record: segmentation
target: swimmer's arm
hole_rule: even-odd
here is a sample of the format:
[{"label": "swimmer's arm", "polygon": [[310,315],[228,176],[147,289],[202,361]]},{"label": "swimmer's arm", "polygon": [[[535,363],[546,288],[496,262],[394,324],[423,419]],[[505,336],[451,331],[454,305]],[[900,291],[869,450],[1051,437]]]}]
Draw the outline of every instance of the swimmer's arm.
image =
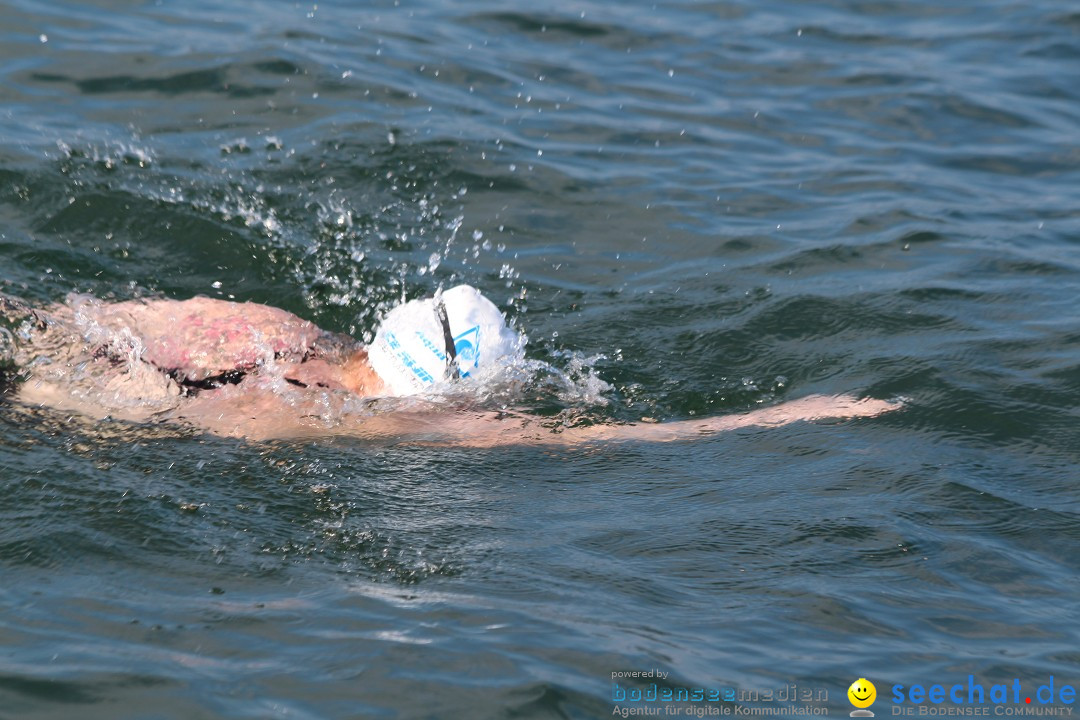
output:
[{"label": "swimmer's arm", "polygon": [[330,335],[309,322],[281,309],[255,303],[238,303],[203,297],[196,297],[185,300],[137,300],[111,304],[84,303],[76,309],[86,320],[113,332],[109,337],[115,338],[130,334],[137,339],[141,358],[163,371],[181,378],[201,380],[231,372],[248,370],[273,357],[303,358]]},{"label": "swimmer's arm", "polygon": [[553,432],[540,424],[540,419],[514,415],[510,418],[496,419],[495,414],[473,415],[444,420],[445,440],[421,441],[421,444],[491,447],[512,445],[565,446],[613,442],[669,442],[701,437],[744,427],[776,427],[795,422],[829,419],[873,417],[902,408],[902,404],[869,398],[859,399],[850,395],[812,395],[796,400],[743,414],[661,423],[602,425],[565,429],[560,432]]},{"label": "swimmer's arm", "polygon": [[623,442],[668,442],[704,437],[744,427],[775,427],[801,421],[877,416],[901,408],[900,404],[874,399],[859,399],[849,395],[826,396],[816,395],[743,414],[661,423],[612,424],[569,428],[556,432],[543,424],[545,419],[521,413],[477,413],[431,410],[397,411],[344,417],[330,428],[322,416],[326,406],[306,406],[268,388],[244,388],[243,384],[197,394],[166,418],[193,425],[218,435],[260,440],[307,437],[348,436],[384,443],[427,446],[492,448],[510,446],[568,447]]}]

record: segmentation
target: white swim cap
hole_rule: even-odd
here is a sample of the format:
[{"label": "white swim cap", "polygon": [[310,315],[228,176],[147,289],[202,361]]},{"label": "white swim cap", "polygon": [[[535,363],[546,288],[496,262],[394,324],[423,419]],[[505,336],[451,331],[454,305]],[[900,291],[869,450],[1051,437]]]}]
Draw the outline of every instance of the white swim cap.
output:
[{"label": "white swim cap", "polygon": [[457,377],[474,377],[482,371],[495,368],[501,360],[521,358],[524,339],[509,328],[496,306],[473,287],[461,284],[433,298],[410,301],[393,309],[381,323],[373,343],[368,348],[368,358],[371,366],[394,395],[410,395],[424,392],[443,381]]}]

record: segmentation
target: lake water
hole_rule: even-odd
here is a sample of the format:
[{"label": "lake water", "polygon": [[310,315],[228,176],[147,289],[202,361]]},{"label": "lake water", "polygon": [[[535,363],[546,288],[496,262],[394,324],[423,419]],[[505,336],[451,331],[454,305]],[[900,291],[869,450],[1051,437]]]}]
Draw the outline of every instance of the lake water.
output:
[{"label": "lake water", "polygon": [[[458,281],[478,285],[529,335],[529,356],[556,366],[567,381],[522,400],[538,411],[622,420],[730,414],[817,392],[907,398],[907,409],[878,419],[748,430],[672,445],[627,444],[579,449],[453,450],[342,441],[254,443],[77,418],[0,402],[0,718],[609,718],[623,688],[647,690],[653,679],[613,679],[612,673],[662,670],[662,688],[809,689],[828,693],[813,706],[846,717],[848,685],[862,676],[877,684],[877,716],[890,715],[893,685],[966,683],[1080,684],[1080,433],[1080,8],[1068,0],[964,2],[574,2],[533,9],[482,0],[354,3],[0,1],[0,291],[44,304],[76,291],[111,297],[207,295],[276,304],[334,330],[369,337],[386,307]],[[771,709],[787,704],[746,697],[668,707]]]}]

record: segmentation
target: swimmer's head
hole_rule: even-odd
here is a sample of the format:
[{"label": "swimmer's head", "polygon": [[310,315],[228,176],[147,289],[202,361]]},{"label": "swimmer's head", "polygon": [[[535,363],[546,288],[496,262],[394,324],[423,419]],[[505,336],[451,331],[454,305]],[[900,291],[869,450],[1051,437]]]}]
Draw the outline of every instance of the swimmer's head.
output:
[{"label": "swimmer's head", "polygon": [[368,351],[368,361],[392,395],[412,395],[431,391],[444,382],[458,378],[473,378],[506,362],[520,359],[523,354],[524,339],[508,327],[503,316],[492,302],[471,286],[461,285],[428,299],[410,301],[393,309],[382,322]]}]

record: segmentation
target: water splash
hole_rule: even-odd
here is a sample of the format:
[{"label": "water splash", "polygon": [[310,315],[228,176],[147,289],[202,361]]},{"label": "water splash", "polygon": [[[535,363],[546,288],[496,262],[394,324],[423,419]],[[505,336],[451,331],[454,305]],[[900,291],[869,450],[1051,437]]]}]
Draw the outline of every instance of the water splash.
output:
[{"label": "water splash", "polygon": [[[245,243],[269,281],[291,281],[307,310],[300,313],[329,329],[341,330],[369,343],[380,320],[395,305],[463,281],[487,289],[483,277],[498,278],[506,294],[490,296],[506,310],[510,324],[523,334],[528,323],[527,287],[505,254],[514,248],[476,228],[468,228],[464,202],[469,187],[446,179],[453,164],[439,145],[413,143],[399,134],[392,145],[350,146],[327,142],[306,150],[279,136],[222,139],[217,157],[178,158],[159,153],[144,139],[90,141],[82,139],[59,143],[61,172],[68,177],[73,199],[87,192],[122,194],[170,209],[177,221],[210,221],[234,234],[216,241],[225,251],[228,244]],[[461,386],[446,395],[509,406],[524,397],[545,395],[561,407],[605,405],[612,387],[598,377],[594,364],[601,359],[559,350],[546,358],[506,367],[477,387]],[[137,337],[99,337],[100,331],[89,324],[81,328],[83,342],[127,348],[135,367],[140,353]],[[229,281],[218,275],[203,285],[224,299],[245,299],[230,292]],[[157,295],[154,285],[130,284],[128,297]],[[217,183],[205,171],[206,162],[220,167]],[[127,245],[123,257],[140,252],[140,245]],[[325,408],[325,417],[332,423],[335,409]],[[469,242],[459,242],[464,231]]]}]

